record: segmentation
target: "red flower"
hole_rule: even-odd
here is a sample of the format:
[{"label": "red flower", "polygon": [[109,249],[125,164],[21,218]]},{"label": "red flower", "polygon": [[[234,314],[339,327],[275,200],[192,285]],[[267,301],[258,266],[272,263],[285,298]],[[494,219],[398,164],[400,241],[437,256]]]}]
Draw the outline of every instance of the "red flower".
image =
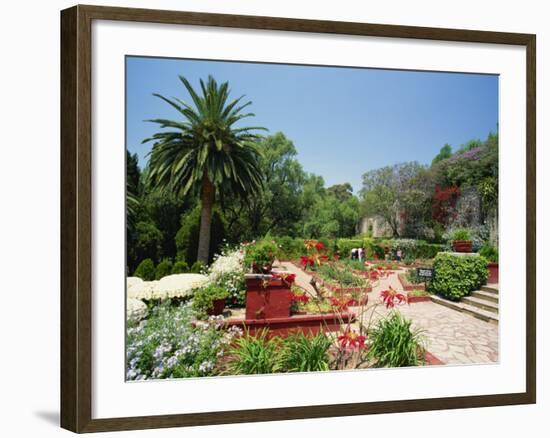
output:
[{"label": "red flower", "polygon": [[308,256],[301,256],[300,261],[300,263],[303,268],[307,268],[308,266],[312,266],[314,265],[314,261]]},{"label": "red flower", "polygon": [[301,303],[306,304],[309,302],[309,297],[305,294],[299,294],[293,293],[291,299],[293,302],[297,302]]},{"label": "red flower", "polygon": [[319,252],[321,252],[325,247],[323,243],[319,241],[315,245],[316,250]]},{"label": "red flower", "polygon": [[337,340],[342,348],[359,351],[365,348],[365,340],[366,340],[365,336],[360,335],[356,332],[348,328],[343,335],[338,336]]},{"label": "red flower", "polygon": [[292,285],[294,283],[296,276],[296,274],[292,273],[274,273],[272,274],[274,278],[278,278],[280,279],[288,286]]},{"label": "red flower", "polygon": [[407,303],[407,297],[403,294],[398,292],[390,286],[388,290],[385,290],[380,293],[380,296],[387,309],[388,308],[393,308],[397,301],[397,304]]},{"label": "red flower", "polygon": [[355,306],[358,304],[356,300],[352,298],[344,296],[340,297],[331,297],[329,298],[331,306],[335,307],[337,310],[342,311],[347,311],[349,306]]}]

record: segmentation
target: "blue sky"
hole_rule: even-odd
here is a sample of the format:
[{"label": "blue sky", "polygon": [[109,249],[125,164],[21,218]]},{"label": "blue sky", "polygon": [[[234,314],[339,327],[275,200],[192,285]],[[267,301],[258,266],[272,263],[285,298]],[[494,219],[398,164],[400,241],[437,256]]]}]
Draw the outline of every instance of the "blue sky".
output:
[{"label": "blue sky", "polygon": [[158,125],[143,120],[154,118],[178,119],[179,115],[173,108],[151,94],[157,93],[191,102],[177,75],[185,75],[196,88],[200,79],[212,74],[218,82],[228,81],[234,98],[243,94],[254,103],[249,109],[257,115],[247,120],[247,125],[264,126],[272,133],[281,131],[295,143],[299,160],[306,171],[323,176],[326,186],[350,181],[356,192],[361,188],[361,176],[366,171],[391,164],[415,160],[428,165],[445,143],[450,143],[454,150],[471,139],[485,139],[490,131],[496,132],[498,120],[498,76],[489,75],[305,66],[127,57],[127,146],[130,152],[137,152],[142,167],[152,143],[141,144],[142,140],[158,130]]}]

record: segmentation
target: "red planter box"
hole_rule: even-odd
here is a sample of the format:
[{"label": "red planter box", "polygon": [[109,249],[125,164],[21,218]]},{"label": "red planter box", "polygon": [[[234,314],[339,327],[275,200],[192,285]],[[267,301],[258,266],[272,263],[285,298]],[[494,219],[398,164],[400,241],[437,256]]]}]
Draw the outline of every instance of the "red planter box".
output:
[{"label": "red planter box", "polygon": [[499,263],[489,262],[487,266],[488,268],[489,273],[487,281],[487,283],[499,283]]},{"label": "red planter box", "polygon": [[290,317],[290,311],[292,294],[289,285],[281,279],[275,278],[269,275],[253,275],[246,275],[246,286],[247,290],[246,299],[246,319],[251,320]]},{"label": "red planter box", "polygon": [[234,319],[225,321],[226,327],[237,326],[247,330],[248,333],[253,336],[257,333],[261,332],[266,329],[269,330],[267,335],[270,339],[275,336],[286,337],[293,333],[301,332],[306,335],[315,335],[321,332],[336,332],[340,330],[342,324],[347,324],[355,320],[355,315],[352,313],[345,313],[337,315],[332,312],[327,314],[317,314],[297,315],[287,318],[259,319],[248,319],[242,320]]},{"label": "red planter box", "polygon": [[407,300],[409,304],[421,302],[424,302],[431,301],[431,297],[429,296],[411,296],[407,295]]},{"label": "red planter box", "polygon": [[425,290],[425,283],[414,284],[408,281],[406,274],[404,274],[400,273],[399,275],[398,273],[398,278],[403,288],[403,290],[407,291],[418,290]]}]

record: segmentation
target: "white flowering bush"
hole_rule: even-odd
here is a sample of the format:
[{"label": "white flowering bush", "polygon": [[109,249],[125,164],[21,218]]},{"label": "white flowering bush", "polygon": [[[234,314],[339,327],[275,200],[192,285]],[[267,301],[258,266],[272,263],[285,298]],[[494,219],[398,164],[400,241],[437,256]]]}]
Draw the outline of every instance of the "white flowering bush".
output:
[{"label": "white flowering bush", "polygon": [[229,296],[227,300],[228,304],[236,306],[244,306],[246,291],[244,277],[244,251],[239,248],[235,249],[227,249],[220,254],[216,256],[213,262],[210,266],[207,273],[208,277],[208,282],[224,288],[228,290]]},{"label": "white flowering bush", "polygon": [[129,298],[144,300],[163,300],[169,298],[184,298],[192,295],[194,289],[201,287],[208,283],[209,279],[206,275],[198,274],[174,274],[164,277],[157,281],[145,281],[137,282],[131,277],[127,277],[127,294]]},{"label": "white flowering bush", "polygon": [[137,324],[129,323],[127,333],[127,380],[140,380],[172,378],[212,376],[218,374],[218,362],[224,355],[234,336],[242,334],[242,330],[235,327],[226,330],[220,329],[221,319],[214,317],[207,321],[198,322],[193,326],[194,313],[190,303],[182,303],[178,307],[165,303],[156,306],[151,310],[148,319],[144,320]]},{"label": "white flowering bush", "polygon": [[126,305],[127,319],[130,321],[138,321],[144,318],[147,314],[147,308],[146,304],[142,301],[138,299],[134,298],[128,298]]}]

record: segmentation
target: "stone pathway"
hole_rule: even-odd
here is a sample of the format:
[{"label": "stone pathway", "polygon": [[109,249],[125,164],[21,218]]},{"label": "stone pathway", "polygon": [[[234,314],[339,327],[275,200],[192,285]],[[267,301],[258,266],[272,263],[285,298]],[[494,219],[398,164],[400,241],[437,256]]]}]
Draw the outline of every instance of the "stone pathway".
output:
[{"label": "stone pathway", "polygon": [[306,290],[309,294],[317,295],[315,290],[310,282],[312,277],[304,272],[304,271],[300,269],[290,262],[280,262],[279,264],[281,268],[285,270],[293,273],[296,275],[295,282],[297,285]]},{"label": "stone pathway", "polygon": [[[473,364],[497,362],[499,345],[498,340],[499,333],[498,326],[478,319],[470,315],[430,302],[421,302],[408,305],[403,305],[395,307],[406,317],[413,320],[413,327],[420,330],[426,341],[428,351],[447,364]],[[381,279],[369,295],[371,302],[369,306],[379,301],[379,292],[391,286],[395,289],[404,293],[396,273],[392,273],[388,278]],[[309,283],[311,277],[300,269],[288,262],[282,262],[281,267],[296,274],[296,281],[298,285],[305,288],[314,293],[314,289]],[[374,321],[386,315],[390,311],[380,304],[373,310],[367,311],[362,318],[365,325],[372,315]],[[359,308],[353,309],[357,313]]]}]

